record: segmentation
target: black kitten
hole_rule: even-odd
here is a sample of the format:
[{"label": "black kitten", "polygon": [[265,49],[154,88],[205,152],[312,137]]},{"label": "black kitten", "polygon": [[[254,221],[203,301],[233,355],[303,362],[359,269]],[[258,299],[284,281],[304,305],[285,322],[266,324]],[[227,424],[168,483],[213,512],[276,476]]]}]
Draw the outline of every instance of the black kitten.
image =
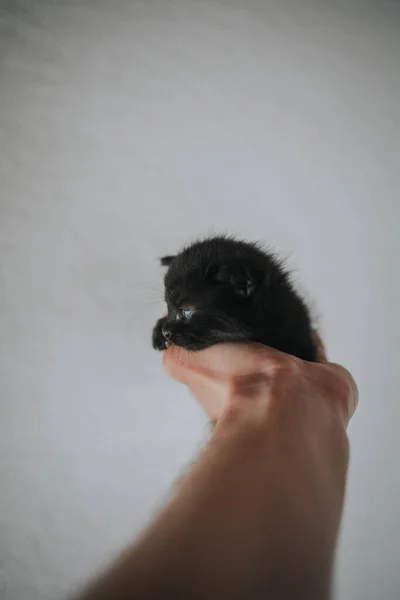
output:
[{"label": "black kitten", "polygon": [[316,347],[309,313],[304,303],[294,290],[285,271],[275,257],[264,252],[257,244],[240,241],[229,237],[213,237],[190,245],[175,256],[168,256],[161,259],[161,264],[168,267],[165,277],[165,297],[168,308],[168,315],[158,320],[153,331],[153,348],[163,350],[171,343],[192,350],[199,350],[220,342],[252,341],[267,345],[305,360],[316,361]]}]

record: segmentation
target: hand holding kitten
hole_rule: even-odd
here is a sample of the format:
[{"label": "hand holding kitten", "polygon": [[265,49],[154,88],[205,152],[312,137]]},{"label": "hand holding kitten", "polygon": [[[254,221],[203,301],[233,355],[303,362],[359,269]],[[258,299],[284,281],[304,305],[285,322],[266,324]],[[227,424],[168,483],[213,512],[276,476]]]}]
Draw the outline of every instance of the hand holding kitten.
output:
[{"label": "hand holding kitten", "polygon": [[177,346],[170,347],[164,353],[164,368],[171,377],[188,386],[212,421],[243,414],[244,419],[263,418],[271,409],[274,402],[287,403],[290,410],[317,402],[326,402],[327,406],[334,411],[340,420],[347,425],[357,406],[358,394],[354,380],[348,371],[339,365],[327,362],[322,345],[319,341],[318,363],[305,361],[259,344],[220,344],[199,352],[191,352]]}]

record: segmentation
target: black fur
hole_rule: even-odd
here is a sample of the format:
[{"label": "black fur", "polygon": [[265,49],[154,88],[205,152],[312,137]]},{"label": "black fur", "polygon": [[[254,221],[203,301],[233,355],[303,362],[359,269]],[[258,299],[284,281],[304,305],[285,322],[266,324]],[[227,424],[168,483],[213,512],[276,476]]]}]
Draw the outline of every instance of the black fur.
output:
[{"label": "black fur", "polygon": [[309,361],[316,361],[316,348],[308,309],[291,285],[288,274],[276,258],[262,250],[257,244],[240,241],[229,237],[212,237],[188,246],[177,255],[161,258],[161,263],[168,268],[165,277],[165,296],[169,315],[157,321],[153,331],[153,348],[164,351],[169,342],[193,350],[199,350],[220,342],[252,341],[267,345]]}]

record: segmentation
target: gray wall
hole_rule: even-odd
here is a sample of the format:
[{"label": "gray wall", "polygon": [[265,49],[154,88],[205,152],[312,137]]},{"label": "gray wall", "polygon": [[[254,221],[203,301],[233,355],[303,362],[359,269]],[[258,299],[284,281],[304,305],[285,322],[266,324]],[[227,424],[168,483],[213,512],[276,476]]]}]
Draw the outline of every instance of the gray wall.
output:
[{"label": "gray wall", "polygon": [[400,596],[399,551],[400,526],[398,341],[399,337],[399,113],[400,5],[394,2],[285,0],[195,0],[2,1],[1,5],[0,126],[1,225],[0,244],[1,411],[0,416],[0,597],[9,600],[58,599],[89,575],[139,530],[205,437],[205,419],[186,391],[167,379],[149,341],[151,325],[163,311],[161,277],[156,257],[205,232],[225,230],[264,240],[286,255],[313,302],[332,357],[351,368],[360,386],[361,406],[350,428],[352,453],[346,509],[337,564],[338,597],[348,600],[393,600]]}]

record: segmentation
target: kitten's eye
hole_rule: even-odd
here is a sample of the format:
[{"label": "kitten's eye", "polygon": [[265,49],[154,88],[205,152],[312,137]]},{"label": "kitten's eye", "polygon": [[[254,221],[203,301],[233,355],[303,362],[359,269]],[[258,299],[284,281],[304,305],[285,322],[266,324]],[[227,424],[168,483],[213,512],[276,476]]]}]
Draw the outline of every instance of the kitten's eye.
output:
[{"label": "kitten's eye", "polygon": [[180,312],[181,317],[187,320],[189,320],[192,316],[194,312],[193,310],[189,309],[182,309],[178,312]]}]

